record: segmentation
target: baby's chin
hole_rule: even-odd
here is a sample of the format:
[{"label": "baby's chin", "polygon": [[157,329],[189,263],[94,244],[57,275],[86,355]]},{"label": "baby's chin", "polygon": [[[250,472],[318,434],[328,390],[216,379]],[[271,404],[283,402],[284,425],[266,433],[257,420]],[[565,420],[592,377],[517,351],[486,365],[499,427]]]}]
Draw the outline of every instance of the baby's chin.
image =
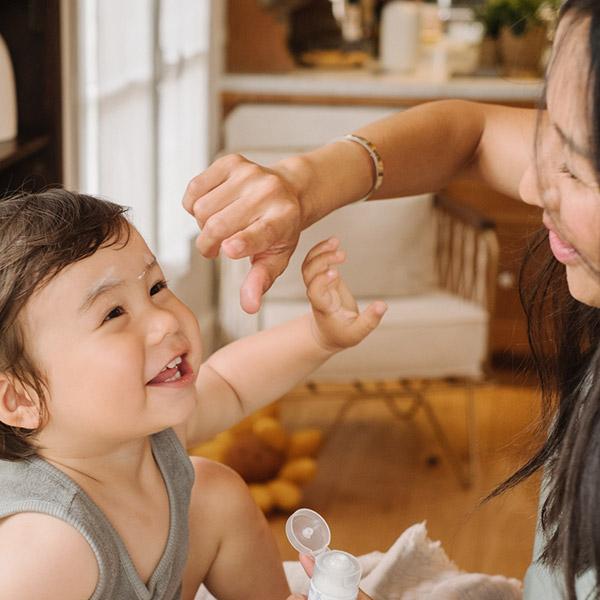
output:
[{"label": "baby's chin", "polygon": [[589,268],[582,264],[567,266],[566,271],[569,290],[572,296],[580,302],[589,306],[600,308],[600,275],[595,275],[590,272]]}]

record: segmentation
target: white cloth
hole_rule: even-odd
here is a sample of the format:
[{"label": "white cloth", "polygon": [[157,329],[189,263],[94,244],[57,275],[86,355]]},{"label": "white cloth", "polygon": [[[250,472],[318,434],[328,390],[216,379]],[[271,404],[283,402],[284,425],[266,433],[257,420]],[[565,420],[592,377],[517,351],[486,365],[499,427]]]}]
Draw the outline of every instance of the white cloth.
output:
[{"label": "white cloth", "polygon": [[[385,553],[375,552],[359,557],[363,572],[361,588],[375,600],[522,600],[522,587],[519,581],[501,576],[467,573],[460,571],[447,556],[440,543],[429,540],[425,523],[418,523],[407,529]],[[307,594],[309,581],[299,562],[284,562],[285,572],[293,592]],[[195,600],[216,600],[202,587]]]}]

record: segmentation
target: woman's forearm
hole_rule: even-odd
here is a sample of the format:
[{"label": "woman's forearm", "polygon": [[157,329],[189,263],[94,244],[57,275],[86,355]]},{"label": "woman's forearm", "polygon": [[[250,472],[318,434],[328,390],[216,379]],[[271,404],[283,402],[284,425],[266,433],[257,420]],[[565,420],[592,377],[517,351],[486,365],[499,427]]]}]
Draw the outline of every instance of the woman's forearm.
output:
[{"label": "woman's forearm", "polygon": [[[371,141],[378,149],[384,164],[384,175],[382,187],[373,195],[372,199],[397,197],[437,191],[465,170],[485,180],[487,175],[493,185],[493,174],[480,167],[488,163],[490,152],[498,158],[517,154],[516,172],[522,168],[527,155],[519,151],[523,146],[523,128],[528,129],[532,119],[522,113],[534,112],[458,100],[446,100],[423,104],[375,122],[355,131],[359,135]],[[368,153],[358,144],[350,142],[335,142],[305,154],[282,161],[277,166],[297,190],[303,209],[303,227],[308,226],[336,208],[355,201],[369,192],[373,182],[373,166]],[[489,136],[485,135],[486,129],[493,131],[494,143],[483,149],[482,144]],[[499,142],[497,129],[505,128],[506,143]],[[509,182],[505,187],[513,192],[514,182]]]}]

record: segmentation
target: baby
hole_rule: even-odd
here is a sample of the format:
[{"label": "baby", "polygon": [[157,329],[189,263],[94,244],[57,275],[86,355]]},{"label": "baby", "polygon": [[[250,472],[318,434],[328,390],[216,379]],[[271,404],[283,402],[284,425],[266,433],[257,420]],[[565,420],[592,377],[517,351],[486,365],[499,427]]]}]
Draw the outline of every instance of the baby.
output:
[{"label": "baby", "polygon": [[136,229],[126,220],[124,207],[98,198],[57,189],[38,194],[23,194],[0,200],[0,598],[4,600],[192,600],[201,582],[221,600],[283,600],[290,593],[266,521],[253,503],[242,480],[226,467],[203,459],[188,459],[185,448],[207,439],[284,394],[336,352],[359,342],[379,323],[386,306],[378,301],[361,313],[334,267],[345,259],[334,238],[316,245],[307,256],[302,271],[313,312],[297,320],[226,345],[203,363],[199,328],[195,316],[170,290],[157,261]]}]

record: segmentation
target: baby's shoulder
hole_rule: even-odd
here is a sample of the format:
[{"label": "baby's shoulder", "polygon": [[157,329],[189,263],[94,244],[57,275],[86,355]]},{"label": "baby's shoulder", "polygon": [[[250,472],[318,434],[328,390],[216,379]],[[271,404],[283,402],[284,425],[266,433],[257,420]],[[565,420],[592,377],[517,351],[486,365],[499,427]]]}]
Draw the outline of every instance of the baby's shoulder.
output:
[{"label": "baby's shoulder", "polygon": [[247,487],[242,478],[233,470],[229,467],[220,463],[201,457],[191,456],[190,459],[193,465],[195,478],[194,483],[193,496],[199,496],[203,501],[212,502],[216,501],[222,503],[223,498],[232,494],[236,495],[246,491]]},{"label": "baby's shoulder", "polygon": [[211,521],[224,523],[246,515],[256,507],[245,482],[235,471],[224,465],[205,458],[191,457],[195,478],[190,507],[192,511],[206,515],[212,515]]},{"label": "baby's shoulder", "polygon": [[22,600],[45,598],[49,600],[87,600],[93,595],[98,579],[99,572],[95,555],[85,538],[73,527],[60,519],[46,514],[36,513],[19,513],[0,520],[0,598],[18,598]]}]

